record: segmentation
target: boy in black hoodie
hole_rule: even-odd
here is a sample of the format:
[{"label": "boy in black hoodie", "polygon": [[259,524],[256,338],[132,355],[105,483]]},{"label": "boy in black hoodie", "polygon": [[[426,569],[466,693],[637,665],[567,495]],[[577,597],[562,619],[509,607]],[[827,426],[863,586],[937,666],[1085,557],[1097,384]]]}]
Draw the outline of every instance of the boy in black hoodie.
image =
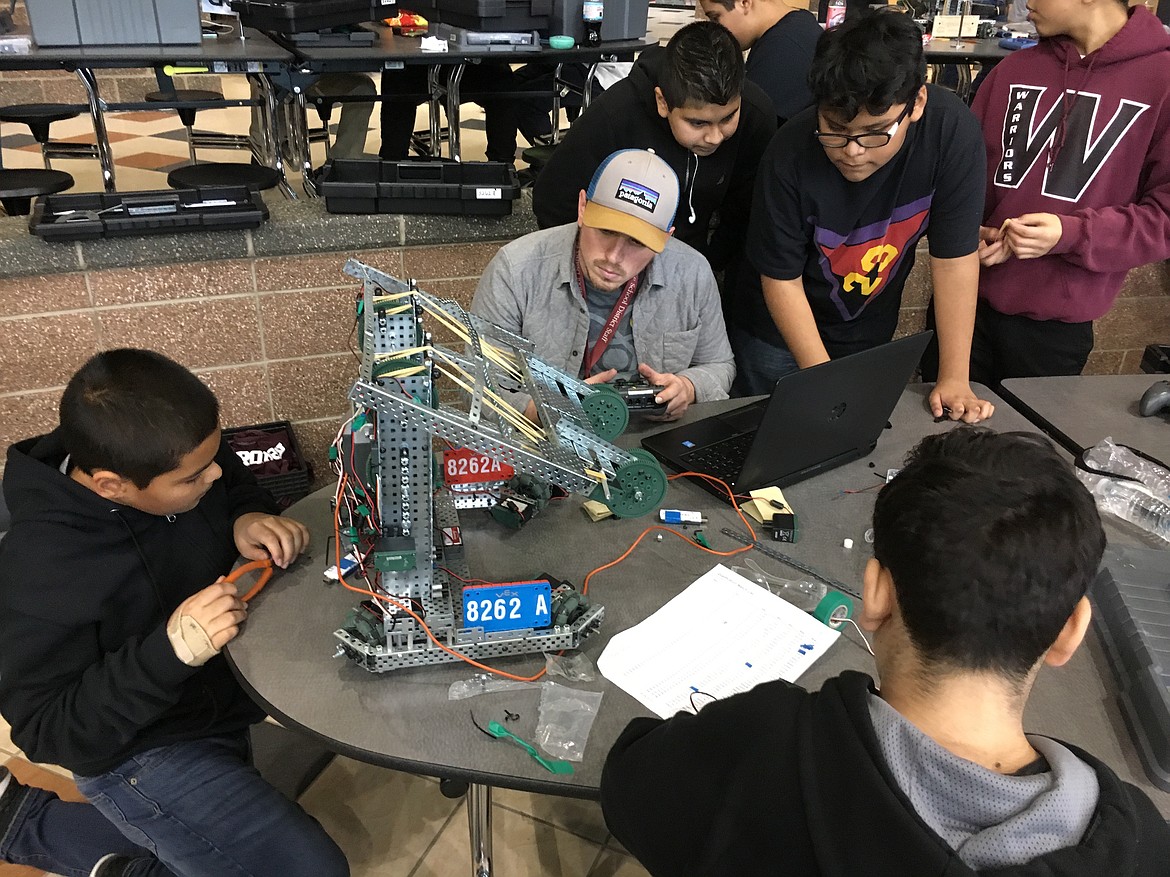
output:
[{"label": "boy in black hoodie", "polygon": [[865,569],[861,625],[872,632],[881,689],[862,673],[849,672],[829,680],[815,694],[779,680],[665,721],[643,718],[631,722],[608,756],[601,783],[602,808],[611,831],[653,874],[679,877],[777,873],[807,875],[994,875],[1005,877],[1146,877],[1165,874],[1170,855],[1170,830],[1147,796],[1075,746],[1024,732],[1022,719],[1029,693],[1041,667],[1065,664],[1084,637],[1091,611],[1085,593],[1098,568],[1106,540],[1093,499],[1045,439],[1029,434],[1000,434],[969,426],[923,439],[899,474],[878,495],[873,516],[875,556]]},{"label": "boy in black hoodie", "polygon": [[[576,121],[538,177],[533,193],[533,209],[541,229],[575,222],[579,192],[585,190],[604,158],[621,149],[643,149],[655,152],[671,166],[680,181],[680,201],[674,236],[705,254],[717,272],[739,253],[746,231],[757,167],[776,127],[775,109],[757,85],[745,81],[743,54],[731,33],[713,22],[697,22],[680,29],[663,48],[653,47],[640,55],[629,76],[602,93]],[[719,211],[719,228],[708,244],[713,215]]]},{"label": "boy in black hoodie", "polygon": [[92,804],[65,803],[44,790],[22,786],[5,771],[0,778],[0,859],[82,877],[253,875],[348,876],[345,857],[316,821],[262,780],[248,762],[247,727],[264,717],[238,686],[219,650],[237,634],[247,612],[233,585],[222,580],[239,554],[285,567],[307,546],[308,531],[300,522],[274,516],[275,505],[221,438],[216,397],[191,372],[157,353],[125,349],[100,353],[78,370],[63,393],[57,430],[11,446],[3,486],[13,525],[0,547],[0,711],[11,726],[12,740],[34,761],[59,764],[74,772],[76,783]]}]

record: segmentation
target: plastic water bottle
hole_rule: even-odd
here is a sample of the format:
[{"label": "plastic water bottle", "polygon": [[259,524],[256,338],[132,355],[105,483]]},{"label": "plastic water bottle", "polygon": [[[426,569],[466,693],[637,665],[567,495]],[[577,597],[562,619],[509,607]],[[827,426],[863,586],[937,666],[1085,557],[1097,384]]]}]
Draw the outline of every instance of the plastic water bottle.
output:
[{"label": "plastic water bottle", "polygon": [[583,5],[582,16],[584,27],[584,44],[588,46],[598,46],[601,42],[601,33],[604,11],[604,0],[584,0]]},{"label": "plastic water bottle", "polygon": [[826,29],[832,28],[842,23],[844,20],[846,12],[846,4],[845,0],[830,0],[827,11],[827,16],[825,25]]},{"label": "plastic water bottle", "polygon": [[1104,478],[1092,488],[1101,509],[1128,521],[1166,542],[1170,542],[1170,503],[1156,497],[1136,484]]}]

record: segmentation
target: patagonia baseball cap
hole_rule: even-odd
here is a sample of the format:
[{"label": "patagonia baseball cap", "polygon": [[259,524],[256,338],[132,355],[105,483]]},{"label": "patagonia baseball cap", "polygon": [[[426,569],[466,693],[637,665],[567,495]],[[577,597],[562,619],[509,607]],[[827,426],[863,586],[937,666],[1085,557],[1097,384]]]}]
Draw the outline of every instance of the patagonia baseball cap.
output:
[{"label": "patagonia baseball cap", "polygon": [[626,234],[657,253],[663,252],[673,224],[679,197],[679,184],[676,174],[666,162],[651,151],[634,149],[616,151],[606,158],[597,169],[586,191],[587,201],[581,222],[586,226]]}]

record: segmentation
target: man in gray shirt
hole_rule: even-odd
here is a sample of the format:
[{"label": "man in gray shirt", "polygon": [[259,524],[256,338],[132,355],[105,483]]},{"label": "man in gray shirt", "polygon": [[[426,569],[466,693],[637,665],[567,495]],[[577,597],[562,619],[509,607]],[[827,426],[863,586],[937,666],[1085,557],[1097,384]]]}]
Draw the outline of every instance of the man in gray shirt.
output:
[{"label": "man in gray shirt", "polygon": [[[628,149],[613,153],[600,165],[588,188],[579,193],[577,222],[529,234],[502,247],[483,272],[472,303],[472,312],[532,341],[536,355],[556,367],[597,384],[618,378],[644,381],[663,388],[655,398],[666,406],[664,418],[677,419],[691,403],[726,398],[734,376],[733,354],[728,342],[716,283],[705,257],[671,236],[679,194],[678,179],[667,163],[650,151]],[[506,394],[513,405],[535,420],[535,407],[525,394]]]}]

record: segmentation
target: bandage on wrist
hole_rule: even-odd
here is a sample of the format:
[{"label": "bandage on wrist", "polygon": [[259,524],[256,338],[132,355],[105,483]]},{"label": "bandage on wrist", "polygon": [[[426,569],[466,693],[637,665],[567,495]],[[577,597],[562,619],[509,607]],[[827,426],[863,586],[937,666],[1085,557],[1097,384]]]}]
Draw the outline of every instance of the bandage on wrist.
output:
[{"label": "bandage on wrist", "polygon": [[201,666],[218,653],[205,630],[195,618],[184,613],[172,618],[167,627],[167,636],[177,657],[186,665],[196,667]]}]

